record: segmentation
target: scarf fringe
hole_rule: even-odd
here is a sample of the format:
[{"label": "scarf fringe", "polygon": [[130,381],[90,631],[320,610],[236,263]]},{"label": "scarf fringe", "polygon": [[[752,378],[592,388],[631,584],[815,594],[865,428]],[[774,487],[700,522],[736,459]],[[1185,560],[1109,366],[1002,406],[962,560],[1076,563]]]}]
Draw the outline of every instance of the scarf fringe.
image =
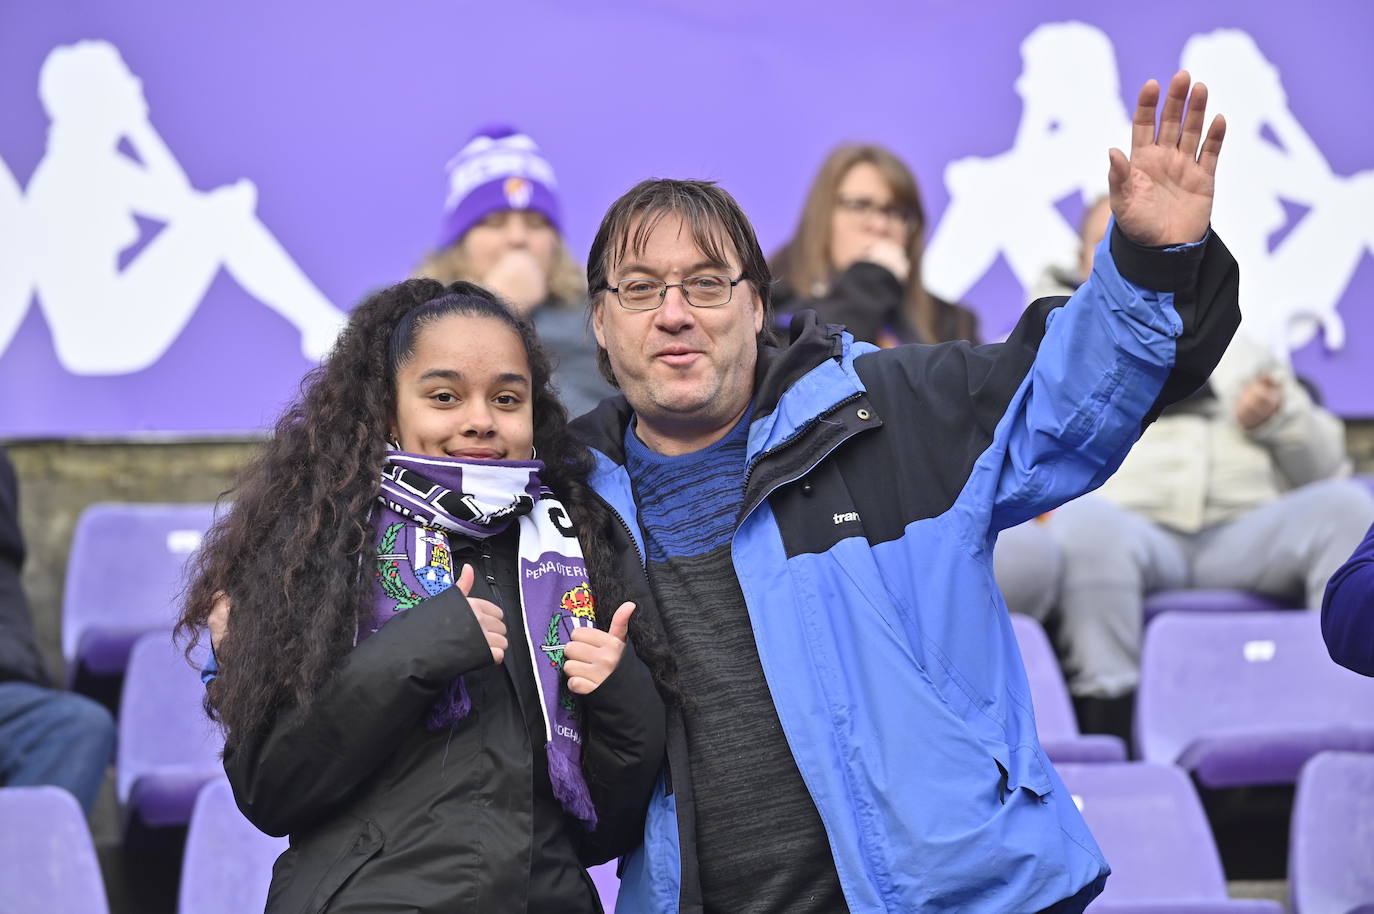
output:
[{"label": "scarf fringe", "polygon": [[431,709],[426,721],[426,728],[431,731],[442,730],[458,722],[470,712],[472,705],[471,698],[466,688],[464,677],[460,676],[451,682]]},{"label": "scarf fringe", "polygon": [[586,824],[588,830],[595,830],[597,823],[596,813],[586,781],[580,770],[567,755],[556,750],[555,745],[551,742],[546,744],[545,749],[553,792],[565,810]]},{"label": "scarf fringe", "polygon": [[[579,767],[550,741],[545,747],[552,787],[555,796],[566,811],[585,823],[590,831],[596,828],[597,818],[588,787]],[[426,722],[427,729],[433,732],[445,729],[463,719],[471,711],[472,703],[463,678],[458,676],[448,687],[432,708]]]}]

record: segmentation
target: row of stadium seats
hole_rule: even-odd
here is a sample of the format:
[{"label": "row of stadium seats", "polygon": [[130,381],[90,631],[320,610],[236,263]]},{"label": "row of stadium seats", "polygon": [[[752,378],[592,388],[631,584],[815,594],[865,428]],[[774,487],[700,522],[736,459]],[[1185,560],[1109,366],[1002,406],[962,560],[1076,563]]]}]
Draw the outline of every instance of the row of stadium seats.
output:
[{"label": "row of stadium seats", "polygon": [[[109,908],[92,840],[79,807],[69,793],[53,787],[0,788],[0,817],[8,824],[0,840],[6,845],[0,878],[0,911],[42,911],[48,914],[107,914]],[[222,777],[207,782],[194,794],[176,909],[197,914],[223,914],[264,909],[273,861],[287,847],[287,839],[271,838],[256,830],[237,810],[227,781]]]},{"label": "row of stadium seats", "polygon": [[[1228,899],[1221,863],[1193,784],[1178,766],[1139,762],[1058,765],[1062,777],[1114,869],[1105,893],[1088,909],[1095,914],[1278,914],[1284,909],[1274,901]],[[1304,766],[1298,779],[1290,852],[1290,891],[1293,914],[1348,914],[1374,895],[1374,835],[1367,826],[1374,814],[1374,754],[1321,752]],[[107,914],[108,908],[92,841],[79,806],[69,794],[54,787],[0,788],[0,897],[2,911],[43,911],[52,914]],[[239,814],[226,779],[209,779],[197,792],[190,812],[177,908],[185,914],[232,914],[263,909],[274,859],[286,848],[286,840],[261,834]],[[612,864],[592,871],[605,906],[612,911],[617,885]]]},{"label": "row of stadium seats", "polygon": [[[1308,761],[1326,750],[1374,751],[1374,682],[1334,666],[1326,655],[1315,613],[1286,611],[1243,593],[1182,591],[1153,597],[1143,656],[1135,739],[1142,763],[1126,763],[1127,747],[1116,737],[1080,734],[1057,659],[1041,627],[1028,617],[1012,616],[1012,625],[1026,663],[1041,741],[1075,796],[1084,798],[1084,812],[1117,871],[1096,911],[1151,898],[1131,893],[1133,863],[1123,872],[1123,862],[1155,845],[1168,850],[1194,839],[1113,839],[1113,825],[1145,817],[1156,801],[1140,796],[1108,816],[1091,799],[1113,785],[1121,796],[1183,778],[1198,817],[1201,813],[1189,774],[1206,789],[1296,782]],[[182,584],[183,567],[213,519],[212,505],[94,505],[81,518],[71,552],[63,619],[63,647],[70,685],[87,676],[125,678],[118,709],[117,796],[126,821],[155,829],[194,821],[201,791],[222,781],[219,734],[202,714],[200,679],[171,641],[169,629]],[[1226,898],[1219,862],[1212,877],[1142,878],[1142,887],[1193,889],[1212,884],[1196,901]],[[1216,844],[1201,817],[1207,848],[1191,858],[1216,861]],[[612,867],[595,873],[606,898],[615,894]],[[1292,840],[1295,867],[1302,837],[1295,818]],[[1311,811],[1312,827],[1342,833]],[[1294,873],[1294,899],[1303,891]],[[1362,885],[1365,897],[1374,897],[1374,887]],[[1310,902],[1301,911],[1327,910]]]},{"label": "row of stadium seats", "polygon": [[[69,793],[54,787],[0,788],[0,863],[0,913],[39,912],[46,914],[108,914],[109,908],[92,839],[80,807]],[[228,782],[222,775],[205,781],[192,795],[176,909],[183,914],[240,914],[264,909],[274,861],[288,846],[287,839],[270,837],[260,832],[238,811]],[[613,910],[617,884],[613,863],[592,870],[607,911]]]},{"label": "row of stadium seats", "polygon": [[[1374,752],[1374,681],[1332,664],[1322,640],[1318,614],[1302,611],[1212,613],[1171,612],[1151,624],[1146,633],[1135,719],[1138,756],[1148,762],[1179,765],[1208,789],[1293,783],[1304,763],[1318,752],[1332,750]],[[1040,740],[1054,763],[1124,761],[1126,748],[1115,737],[1080,735],[1058,662],[1041,627],[1029,617],[1014,615],[1011,621],[1027,668]]]},{"label": "row of stadium seats", "polygon": [[[1230,900],[1217,849],[1193,783],[1179,766],[1146,762],[1091,764],[1064,764],[1056,766],[1114,871],[1102,896],[1087,909],[1093,914],[1221,914],[1279,914],[1283,909],[1276,901]],[[1374,753],[1323,752],[1312,758],[1302,769],[1298,778],[1290,842],[1289,887],[1292,914],[1350,914],[1362,903],[1374,897],[1374,870],[1367,865],[1374,856],[1374,835],[1368,827],[1374,804]]]}]

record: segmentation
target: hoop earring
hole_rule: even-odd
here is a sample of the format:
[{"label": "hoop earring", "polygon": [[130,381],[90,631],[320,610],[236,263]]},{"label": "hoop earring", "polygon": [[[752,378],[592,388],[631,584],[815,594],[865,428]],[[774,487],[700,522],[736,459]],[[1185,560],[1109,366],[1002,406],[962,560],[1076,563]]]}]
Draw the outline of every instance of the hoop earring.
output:
[{"label": "hoop earring", "polygon": [[393,434],[387,441],[387,443],[393,450],[400,451],[401,447],[399,441]]},{"label": "hoop earring", "polygon": [[537,450],[532,444],[531,452],[531,456],[530,460],[532,461],[537,459]]}]

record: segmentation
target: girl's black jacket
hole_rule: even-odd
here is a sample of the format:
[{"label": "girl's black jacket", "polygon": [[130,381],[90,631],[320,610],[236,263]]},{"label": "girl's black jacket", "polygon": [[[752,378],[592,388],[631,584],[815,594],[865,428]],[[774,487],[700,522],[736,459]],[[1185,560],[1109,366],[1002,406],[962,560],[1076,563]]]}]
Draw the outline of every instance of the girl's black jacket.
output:
[{"label": "girl's black jacket", "polygon": [[[595,889],[582,867],[617,857],[640,843],[648,798],[664,754],[664,710],[649,674],[628,645],[617,670],[583,701],[583,768],[600,820],[592,832],[563,810],[552,793],[544,748],[544,723],[519,612],[515,529],[485,541],[452,539],[455,570],[470,563],[478,573],[472,596],[489,599],[504,609],[510,646],[498,667],[466,598],[453,587],[390,620],[346,656],[309,712],[287,711],[261,734],[236,741],[223,760],[240,809],[258,828],[272,835],[290,835],[290,847],[275,864],[266,912],[445,912],[600,912]],[[462,674],[472,699],[472,712],[450,728],[431,733],[423,721],[443,688]]]}]

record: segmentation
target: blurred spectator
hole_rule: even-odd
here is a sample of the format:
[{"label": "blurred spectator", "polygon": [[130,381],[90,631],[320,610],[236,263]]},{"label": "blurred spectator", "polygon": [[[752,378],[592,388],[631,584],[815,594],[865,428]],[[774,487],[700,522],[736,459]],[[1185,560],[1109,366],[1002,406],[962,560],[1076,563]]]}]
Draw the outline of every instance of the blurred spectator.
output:
[{"label": "blurred spectator", "polygon": [[1329,579],[1322,607],[1322,624],[1324,637],[1333,661],[1365,676],[1374,676],[1374,528],[1372,526],[1349,560]]},{"label": "blurred spectator", "polygon": [[18,519],[18,491],[16,474],[4,450],[0,447],[0,786],[54,785],[70,791],[90,814],[114,750],[115,726],[107,710],[89,698],[50,689],[50,679],[37,647],[30,609],[20,586],[20,571],[26,554]]},{"label": "blurred spectator", "polygon": [[[925,289],[920,278],[926,218],[917,183],[910,169],[890,151],[878,145],[843,145],[834,150],[822,165],[808,193],[799,225],[792,239],[773,257],[772,270],[779,279],[772,298],[785,327],[794,311],[814,309],[822,321],[844,325],[857,339],[886,347],[913,342],[935,343],[962,340],[979,343],[977,318],[969,308],[938,299]],[[1044,619],[1057,599],[1062,563],[1058,548],[1039,523],[1031,522],[1001,532],[994,556],[995,576],[1010,609]]]},{"label": "blurred spectator", "polygon": [[531,137],[504,125],[480,129],[447,165],[449,184],[443,225],[436,249],[425,258],[414,275],[448,284],[459,280],[477,283],[503,298],[522,317],[532,319],[543,345],[556,359],[553,381],[570,416],[578,416],[614,392],[602,378],[597,367],[595,345],[587,329],[585,310],[586,286],[582,268],[572,259],[561,233],[560,210],[553,170]]},{"label": "blurred spectator", "polygon": [[[1095,494],[1065,505],[1052,514],[1048,527],[1064,551],[1065,565],[1058,621],[1057,643],[1085,730],[1128,731],[1129,710],[1137,683],[1144,596],[1156,590],[1187,588],[1241,589],[1279,600],[1320,607],[1326,581],[1348,555],[1374,517],[1374,500],[1363,486],[1349,480],[1342,421],[1319,405],[1287,363],[1246,335],[1243,325],[1206,386],[1168,409],[1144,433],[1115,475]],[[1084,215],[1082,279],[1091,267],[1091,250],[1109,225],[1105,199]]]},{"label": "blurred spectator", "polygon": [[1105,236],[1111,215],[1110,201],[1105,194],[1095,199],[1082,215],[1079,227],[1079,244],[1077,260],[1072,266],[1055,265],[1046,269],[1030,289],[1030,297],[1032,301],[1042,297],[1071,294],[1085,281],[1091,270],[1094,250],[1098,240]]},{"label": "blurred spectator", "polygon": [[822,321],[845,325],[858,340],[886,347],[909,342],[931,343],[962,339],[979,343],[977,318],[968,308],[936,298],[922,284],[925,215],[917,183],[910,169],[891,152],[877,145],[843,145],[832,152],[823,164],[808,193],[799,223],[791,240],[772,258],[772,271],[779,281],[772,298],[785,325],[793,311],[814,308]]}]

